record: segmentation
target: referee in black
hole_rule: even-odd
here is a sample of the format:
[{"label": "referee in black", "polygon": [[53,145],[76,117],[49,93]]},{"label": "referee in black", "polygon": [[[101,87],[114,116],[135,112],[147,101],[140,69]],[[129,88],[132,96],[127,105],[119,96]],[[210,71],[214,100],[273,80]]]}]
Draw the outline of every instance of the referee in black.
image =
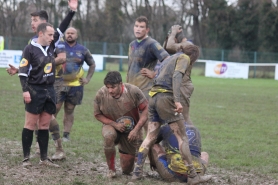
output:
[{"label": "referee in black", "polygon": [[[38,127],[38,141],[40,148],[40,165],[59,167],[48,158],[48,154],[49,126],[52,115],[56,113],[56,104],[55,93],[53,85],[55,80],[55,63],[54,52],[55,48],[58,43],[60,36],[59,32],[55,32],[53,26],[48,23],[41,23],[37,28],[38,38],[34,38],[29,45],[26,46],[23,52],[19,68],[19,76],[23,92],[23,97],[25,105],[25,122],[22,134],[22,143],[24,158],[23,163],[23,167],[28,167],[32,165],[29,159],[30,157],[30,150],[32,143],[34,130]],[[36,125],[38,120],[38,125]]]}]

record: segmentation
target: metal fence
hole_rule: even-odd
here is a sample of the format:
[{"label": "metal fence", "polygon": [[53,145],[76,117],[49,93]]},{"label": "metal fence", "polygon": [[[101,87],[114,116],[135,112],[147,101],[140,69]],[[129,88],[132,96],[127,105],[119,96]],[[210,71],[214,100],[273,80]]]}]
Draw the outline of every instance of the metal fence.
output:
[{"label": "metal fence", "polygon": [[[251,52],[236,50],[229,50],[215,49],[201,48],[201,52],[200,59],[209,60],[225,61],[229,62],[252,63],[278,63],[278,53],[262,52]],[[124,55],[124,56],[128,55],[128,43],[118,43],[96,42],[84,41],[79,43],[85,46],[94,54],[118,55]],[[5,50],[23,50],[30,38],[14,37],[5,37]]]}]

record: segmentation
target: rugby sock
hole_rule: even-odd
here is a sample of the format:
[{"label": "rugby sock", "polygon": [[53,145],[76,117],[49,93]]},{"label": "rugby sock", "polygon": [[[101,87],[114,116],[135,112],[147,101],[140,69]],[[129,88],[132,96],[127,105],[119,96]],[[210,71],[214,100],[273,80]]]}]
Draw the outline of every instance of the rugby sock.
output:
[{"label": "rugby sock", "polygon": [[23,128],[22,135],[22,143],[23,151],[24,159],[27,158],[31,157],[30,156],[30,152],[33,139],[33,132],[35,131],[31,130],[27,129],[28,128]]},{"label": "rugby sock", "polygon": [[49,136],[49,130],[38,130],[38,141],[40,148],[40,153],[42,162],[43,161],[47,159],[48,146]]},{"label": "rugby sock", "polygon": [[64,132],[63,135],[64,138],[68,138],[69,140],[69,134],[71,133],[67,132]]},{"label": "rugby sock", "polygon": [[141,177],[143,172],[143,166],[144,164],[149,151],[147,148],[140,147],[139,149],[137,162],[135,167],[133,173],[134,176]]},{"label": "rugby sock", "polygon": [[116,153],[115,148],[113,149],[104,149],[105,154],[107,163],[109,170],[116,171],[115,166],[115,159]]}]

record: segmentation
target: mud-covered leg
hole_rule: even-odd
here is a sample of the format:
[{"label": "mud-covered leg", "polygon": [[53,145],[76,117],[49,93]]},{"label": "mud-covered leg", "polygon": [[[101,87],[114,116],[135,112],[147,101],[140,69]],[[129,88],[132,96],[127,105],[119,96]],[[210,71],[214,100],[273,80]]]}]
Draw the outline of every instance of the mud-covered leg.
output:
[{"label": "mud-covered leg", "polygon": [[135,156],[133,155],[120,153],[120,162],[122,170],[122,173],[126,175],[128,175],[133,171],[134,167]]},{"label": "mud-covered leg", "polygon": [[75,105],[71,104],[67,102],[65,102],[64,105],[64,121],[63,119],[64,128],[63,139],[64,141],[68,141],[70,140],[69,138],[70,132],[74,122],[74,113]]},{"label": "mud-covered leg", "polygon": [[115,145],[115,141],[117,137],[117,134],[115,130],[112,126],[106,125],[102,127],[102,133],[104,140],[104,151],[106,159],[106,160],[108,167],[108,172],[107,176],[110,178],[116,177],[115,160],[116,152]]},{"label": "mud-covered leg", "polygon": [[148,132],[146,137],[141,145],[139,149],[137,162],[135,166],[135,168],[133,172],[132,180],[136,180],[141,178],[143,173],[143,166],[144,164],[150,148],[155,142],[157,138],[159,131],[160,127],[160,123],[156,122],[149,122],[148,127]]},{"label": "mud-covered leg", "polygon": [[180,120],[175,122],[169,124],[169,125],[177,139],[179,144],[179,149],[182,157],[185,163],[188,167],[189,171],[188,176],[188,184],[191,185],[199,184],[199,183],[207,181],[212,177],[210,176],[200,176],[197,174],[195,169],[192,163],[192,157],[190,152],[188,138],[187,138],[185,129],[184,124],[184,120]]},{"label": "mud-covered leg", "polygon": [[52,116],[52,119],[50,123],[49,130],[51,133],[53,141],[54,139],[56,151],[54,155],[50,158],[53,160],[61,160],[66,158],[65,152],[64,152],[62,144],[62,140],[60,136],[59,124],[58,123],[54,116]]},{"label": "mud-covered leg", "polygon": [[156,170],[162,178],[168,182],[173,182],[178,181],[173,174],[169,171],[168,164],[165,151],[164,151],[163,147],[159,144],[155,144],[151,149],[149,153],[152,157],[150,157],[151,161],[151,169]]}]

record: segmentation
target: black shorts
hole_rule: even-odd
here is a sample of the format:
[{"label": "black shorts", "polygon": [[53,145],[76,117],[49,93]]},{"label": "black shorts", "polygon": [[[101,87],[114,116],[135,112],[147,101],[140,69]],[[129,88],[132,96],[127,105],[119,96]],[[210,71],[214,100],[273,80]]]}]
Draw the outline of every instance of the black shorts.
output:
[{"label": "black shorts", "polygon": [[55,91],[53,85],[30,85],[29,83],[28,88],[31,98],[31,102],[27,104],[26,102],[25,105],[25,110],[33,114],[39,114],[43,112],[43,111],[48,113],[51,114],[55,114],[56,112],[56,102]]},{"label": "black shorts", "polygon": [[82,102],[83,96],[84,86],[67,86],[65,85],[63,80],[61,79],[55,79],[54,88],[55,88],[57,104],[59,103],[66,102],[67,102],[73,105],[80,105]]}]

